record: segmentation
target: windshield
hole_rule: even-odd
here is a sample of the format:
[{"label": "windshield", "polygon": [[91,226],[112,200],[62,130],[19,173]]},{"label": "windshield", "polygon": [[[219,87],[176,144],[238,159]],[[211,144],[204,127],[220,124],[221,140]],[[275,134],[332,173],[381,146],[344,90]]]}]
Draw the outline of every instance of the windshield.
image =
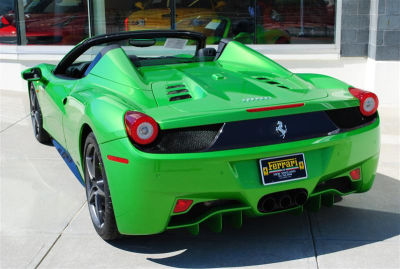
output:
[{"label": "windshield", "polygon": [[114,45],[120,46],[124,51],[133,64],[137,67],[160,65],[173,64],[190,63],[202,61],[212,61],[214,57],[197,57],[197,40],[186,38],[162,38],[140,39],[129,38],[123,40],[106,43],[92,47],[75,60],[74,65],[79,64],[93,60],[100,51],[107,46]]}]

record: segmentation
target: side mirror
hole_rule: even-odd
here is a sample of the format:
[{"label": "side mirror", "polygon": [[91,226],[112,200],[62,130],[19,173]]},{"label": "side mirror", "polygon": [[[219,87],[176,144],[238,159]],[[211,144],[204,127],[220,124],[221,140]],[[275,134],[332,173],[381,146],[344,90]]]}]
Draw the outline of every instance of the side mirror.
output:
[{"label": "side mirror", "polygon": [[135,6],[136,7],[141,10],[144,10],[144,7],[143,2],[139,1],[134,4]]},{"label": "side mirror", "polygon": [[35,81],[40,80],[42,77],[42,73],[40,69],[41,68],[32,68],[27,70],[22,73],[22,76],[24,80]]}]

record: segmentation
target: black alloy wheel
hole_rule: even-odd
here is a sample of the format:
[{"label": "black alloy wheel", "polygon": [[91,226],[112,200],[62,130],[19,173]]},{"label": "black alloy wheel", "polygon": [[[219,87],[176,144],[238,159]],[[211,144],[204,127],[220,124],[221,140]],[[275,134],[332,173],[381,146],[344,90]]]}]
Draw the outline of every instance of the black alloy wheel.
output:
[{"label": "black alloy wheel", "polygon": [[33,83],[30,83],[29,86],[30,109],[30,114],[35,138],[41,143],[46,144],[50,142],[51,138],[49,134],[43,129],[43,125],[42,114],[36,93]]},{"label": "black alloy wheel", "polygon": [[119,233],[116,225],[114,213],[107,179],[99,147],[97,142],[93,133],[90,133],[86,139],[84,150],[84,172],[87,200],[90,215],[97,233],[105,240],[112,240],[119,237]]}]

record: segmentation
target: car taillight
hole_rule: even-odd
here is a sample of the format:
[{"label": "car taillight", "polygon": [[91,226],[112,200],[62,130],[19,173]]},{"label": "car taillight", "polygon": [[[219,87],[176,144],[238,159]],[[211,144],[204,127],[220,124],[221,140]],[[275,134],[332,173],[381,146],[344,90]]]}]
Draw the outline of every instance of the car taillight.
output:
[{"label": "car taillight", "polygon": [[124,118],[126,130],[129,137],[136,143],[142,145],[146,145],[152,143],[156,138],[158,134],[159,128],[157,123],[154,119],[147,115],[140,112],[132,111],[127,111]]},{"label": "car taillight", "polygon": [[128,17],[124,20],[125,30],[125,31],[129,31],[128,26],[128,22],[129,18]]},{"label": "car taillight", "polygon": [[370,116],[374,114],[377,110],[379,102],[379,101],[377,97],[374,93],[362,90],[356,88],[350,87],[349,92],[360,101],[360,109],[361,113],[365,116]]},{"label": "car taillight", "polygon": [[9,25],[10,23],[3,15],[0,20],[1,24],[4,25]]}]

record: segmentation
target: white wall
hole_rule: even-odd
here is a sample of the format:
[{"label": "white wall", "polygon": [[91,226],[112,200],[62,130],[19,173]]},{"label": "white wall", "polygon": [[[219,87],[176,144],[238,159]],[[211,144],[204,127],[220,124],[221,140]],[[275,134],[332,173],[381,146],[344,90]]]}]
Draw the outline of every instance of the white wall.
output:
[{"label": "white wall", "polygon": [[281,60],[277,59],[278,62],[293,72],[300,73],[318,73],[328,75],[339,79],[356,87],[374,92],[378,95],[381,104],[387,106],[399,107],[400,103],[400,61],[378,61],[368,58],[359,58],[345,57],[337,60],[314,60],[310,61],[304,60]]},{"label": "white wall", "polygon": [[[266,55],[275,60],[293,72],[300,73],[319,73],[335,77],[357,87],[375,92],[378,96],[382,105],[397,107],[400,105],[400,61],[377,61],[367,58],[353,58],[349,57],[337,59],[337,57],[332,57],[321,55],[319,60],[314,54],[312,58],[304,55],[285,55],[271,54],[273,55]],[[57,54],[0,54],[0,89],[20,91],[26,90],[26,82],[21,79],[20,74],[22,70],[42,62],[56,64],[62,56]]]}]

